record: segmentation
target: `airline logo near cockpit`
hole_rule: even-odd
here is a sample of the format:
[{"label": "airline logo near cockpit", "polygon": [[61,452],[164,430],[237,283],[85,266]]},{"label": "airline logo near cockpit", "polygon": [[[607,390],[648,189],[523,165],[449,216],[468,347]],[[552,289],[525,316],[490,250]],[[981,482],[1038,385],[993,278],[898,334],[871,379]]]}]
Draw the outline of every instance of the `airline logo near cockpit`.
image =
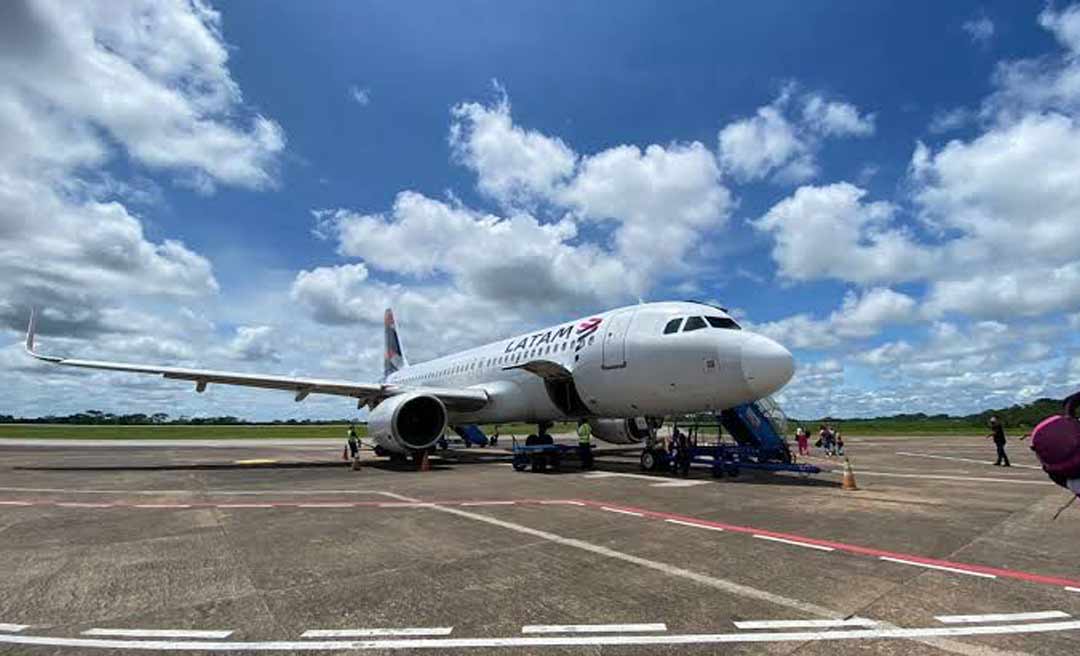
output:
[{"label": "airline logo near cockpit", "polygon": [[574,336],[577,341],[577,348],[580,348],[584,340],[596,332],[603,320],[601,317],[593,317],[578,323],[575,335],[575,326],[572,324],[527,336],[517,340],[510,340],[505,348],[503,353],[511,353],[521,350],[536,347],[566,339]]}]

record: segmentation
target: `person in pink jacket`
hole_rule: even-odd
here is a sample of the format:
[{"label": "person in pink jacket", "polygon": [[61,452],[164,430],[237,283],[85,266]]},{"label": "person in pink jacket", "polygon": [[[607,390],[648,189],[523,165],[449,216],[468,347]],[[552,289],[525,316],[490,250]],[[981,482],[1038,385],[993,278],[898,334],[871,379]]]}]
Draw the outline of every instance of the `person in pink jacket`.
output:
[{"label": "person in pink jacket", "polygon": [[1063,414],[1050,417],[1039,423],[1031,433],[1031,448],[1035,453],[1045,471],[1052,481],[1080,496],[1080,422],[1077,418],[1077,412],[1080,408],[1080,391],[1065,399]]}]

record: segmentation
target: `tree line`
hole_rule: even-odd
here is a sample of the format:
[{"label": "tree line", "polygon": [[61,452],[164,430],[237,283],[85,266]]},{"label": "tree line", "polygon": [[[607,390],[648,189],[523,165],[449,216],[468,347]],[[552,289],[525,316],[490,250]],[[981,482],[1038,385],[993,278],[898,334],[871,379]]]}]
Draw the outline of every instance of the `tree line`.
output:
[{"label": "tree line", "polygon": [[1006,428],[1015,428],[1030,429],[1049,416],[1062,413],[1063,400],[1048,398],[1041,398],[1029,404],[1018,404],[1004,408],[984,410],[970,415],[956,416],[945,414],[930,415],[923,413],[900,414],[867,418],[851,418],[847,419],[830,417],[802,422],[811,425],[817,423],[843,423],[847,422],[884,424],[893,423],[909,426],[922,423],[939,425],[945,423],[974,428],[986,428],[991,416],[997,416]]},{"label": "tree line", "polygon": [[95,410],[87,410],[82,412],[62,416],[50,415],[39,417],[19,417],[11,415],[0,414],[0,424],[66,424],[89,425],[268,425],[323,425],[347,423],[355,420],[347,418],[341,419],[294,419],[253,422],[233,416],[199,417],[180,416],[172,417],[165,413],[146,414],[142,413],[124,414],[116,414]]}]

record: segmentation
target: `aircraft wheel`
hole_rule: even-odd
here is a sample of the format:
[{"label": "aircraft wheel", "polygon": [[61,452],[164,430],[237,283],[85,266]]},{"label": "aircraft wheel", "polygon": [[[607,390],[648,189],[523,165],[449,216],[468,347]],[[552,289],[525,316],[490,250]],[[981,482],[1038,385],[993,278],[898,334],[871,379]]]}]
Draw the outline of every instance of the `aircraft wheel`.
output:
[{"label": "aircraft wheel", "polygon": [[643,471],[653,471],[657,469],[658,464],[655,452],[651,450],[646,450],[642,452],[640,459],[640,464]]}]

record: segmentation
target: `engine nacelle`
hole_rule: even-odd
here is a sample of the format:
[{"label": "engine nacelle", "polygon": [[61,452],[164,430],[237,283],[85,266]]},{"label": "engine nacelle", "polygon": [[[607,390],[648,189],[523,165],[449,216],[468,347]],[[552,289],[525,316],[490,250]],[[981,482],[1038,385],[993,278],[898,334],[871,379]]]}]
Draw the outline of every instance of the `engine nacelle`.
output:
[{"label": "engine nacelle", "polygon": [[447,411],[442,401],[435,396],[419,393],[410,393],[392,396],[384,400],[371,411],[368,420],[368,435],[380,446],[388,452],[406,454],[413,451],[419,451],[431,448],[444,433],[447,427]]},{"label": "engine nacelle", "polygon": [[660,428],[664,420],[642,417],[633,418],[606,418],[589,420],[593,436],[602,441],[615,444],[629,444],[643,442],[650,436],[650,429]]}]

